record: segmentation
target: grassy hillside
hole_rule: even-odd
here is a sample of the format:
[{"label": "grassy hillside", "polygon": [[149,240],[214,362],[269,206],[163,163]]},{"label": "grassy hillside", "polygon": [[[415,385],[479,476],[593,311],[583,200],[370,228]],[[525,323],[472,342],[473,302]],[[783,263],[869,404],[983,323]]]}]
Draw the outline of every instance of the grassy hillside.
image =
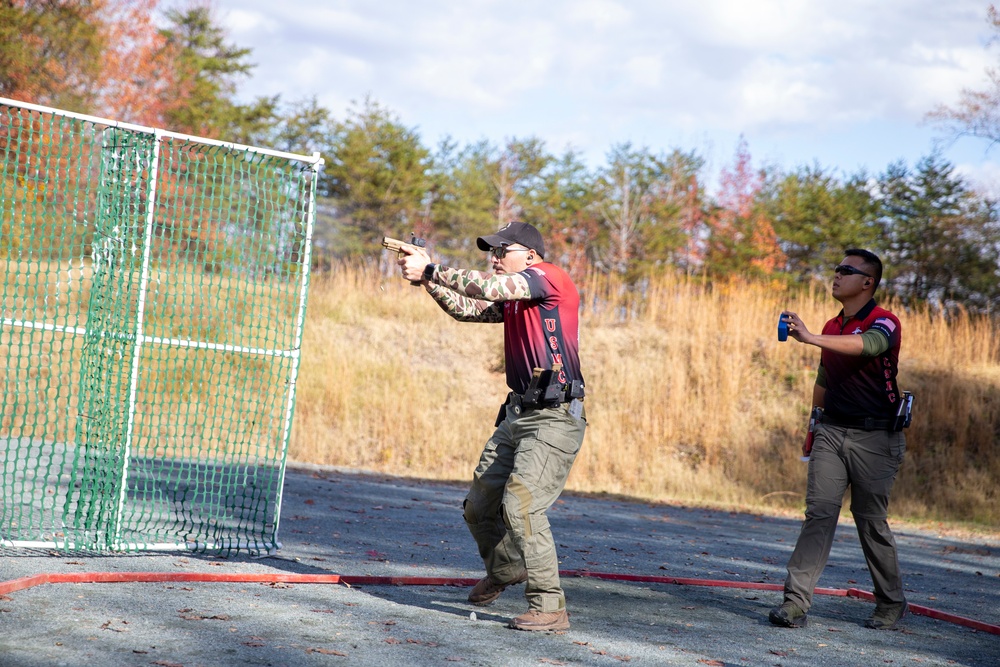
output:
[{"label": "grassy hillside", "polygon": [[[817,348],[776,340],[776,320],[781,309],[796,310],[813,330],[840,309],[825,288],[812,293],[786,293],[781,286],[737,283],[711,286],[696,279],[665,277],[654,279],[641,291],[627,291],[617,282],[596,276],[580,283],[584,301],[581,341],[590,429],[568,485],[573,490],[733,507],[788,510],[802,507],[806,466],[798,460],[818,357]],[[468,480],[504,395],[501,326],[460,324],[445,316],[422,290],[368,268],[349,268],[313,280],[290,454],[291,459],[438,479]],[[896,309],[904,326],[900,385],[916,394],[916,415],[908,437],[908,454],[895,489],[892,510],[895,517],[969,522],[987,527],[1000,526],[1000,459],[992,454],[1000,416],[1000,354],[993,324],[960,314],[949,321],[928,312],[906,312]]]}]

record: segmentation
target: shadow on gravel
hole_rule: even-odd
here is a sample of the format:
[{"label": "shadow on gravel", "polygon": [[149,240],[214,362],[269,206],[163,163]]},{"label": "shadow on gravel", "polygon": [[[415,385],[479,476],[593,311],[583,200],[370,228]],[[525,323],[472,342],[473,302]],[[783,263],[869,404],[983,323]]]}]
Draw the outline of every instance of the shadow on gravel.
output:
[{"label": "shadow on gravel", "polygon": [[[808,628],[793,630],[772,627],[767,621],[767,613],[774,601],[753,591],[666,585],[647,585],[573,578],[562,581],[567,592],[571,629],[559,634],[578,654],[566,656],[570,664],[585,664],[584,656],[600,656],[644,664],[773,665],[863,665],[914,662],[918,664],[984,666],[997,664],[1000,645],[995,637],[921,617],[909,616],[901,631],[880,633],[862,628],[871,608],[866,602],[843,598],[824,598],[818,601]],[[469,619],[469,627],[493,626],[498,653],[515,642],[522,645],[536,640],[516,631],[501,629],[509,618],[526,610],[520,587],[507,590],[497,602],[485,609],[465,603],[466,590],[447,587],[362,587],[361,594],[416,609],[432,623],[443,615]],[[397,631],[420,636],[419,631],[407,628]],[[689,655],[690,661],[673,661]]]},{"label": "shadow on gravel", "polygon": [[[506,620],[527,610],[522,586],[512,587],[486,609],[467,603],[467,586],[176,583],[43,585],[0,598],[0,665],[15,667],[177,664],[186,667],[360,664],[369,665],[517,667],[544,664],[587,665],[754,665],[862,667],[879,664],[982,667],[1000,665],[1000,637],[925,617],[909,616],[902,631],[881,633],[862,628],[872,604],[844,597],[816,596],[807,629],[793,630],[770,627],[766,612],[780,601],[780,592],[563,577],[572,628],[562,633],[523,633],[505,628]],[[87,556],[36,550],[0,550],[0,580],[45,572],[124,571],[323,574],[478,579],[483,567],[460,514],[466,485],[367,475],[309,466],[291,466],[287,475],[279,535],[284,547],[270,558],[220,557],[183,553]],[[799,520],[565,494],[550,512],[562,570],[780,584],[800,526]],[[908,600],[912,603],[995,624],[1000,623],[1000,541],[947,536],[895,525]],[[872,589],[851,521],[843,521],[820,587]]]}]

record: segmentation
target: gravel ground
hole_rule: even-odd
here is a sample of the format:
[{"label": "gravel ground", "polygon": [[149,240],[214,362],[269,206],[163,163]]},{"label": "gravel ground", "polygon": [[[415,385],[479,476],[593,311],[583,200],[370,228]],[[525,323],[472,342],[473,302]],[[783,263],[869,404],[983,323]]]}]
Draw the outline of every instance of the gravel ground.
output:
[{"label": "gravel ground", "polygon": [[[780,593],[758,590],[564,577],[572,627],[564,633],[525,633],[506,629],[505,620],[526,610],[522,586],[510,588],[492,607],[470,606],[466,587],[212,583],[47,584],[0,597],[0,667],[119,665],[199,666],[426,665],[770,665],[779,666],[961,665],[1000,666],[1000,636],[923,616],[909,615],[901,631],[875,632],[861,627],[873,605],[850,597],[816,596],[808,628],[794,630],[771,627],[766,612],[780,601]],[[148,572],[276,573],[418,576],[476,579],[483,569],[460,515],[465,486],[384,477],[316,466],[293,466],[287,474],[280,537],[284,546],[275,556],[259,559],[181,554],[150,554],[93,557],[24,550],[0,550],[0,582],[46,572]],[[564,570],[780,584],[801,520],[564,494],[550,514]],[[959,537],[895,525],[908,598],[914,604],[1000,626],[1000,537]],[[843,522],[820,587],[871,590],[871,582],[851,522]]]}]

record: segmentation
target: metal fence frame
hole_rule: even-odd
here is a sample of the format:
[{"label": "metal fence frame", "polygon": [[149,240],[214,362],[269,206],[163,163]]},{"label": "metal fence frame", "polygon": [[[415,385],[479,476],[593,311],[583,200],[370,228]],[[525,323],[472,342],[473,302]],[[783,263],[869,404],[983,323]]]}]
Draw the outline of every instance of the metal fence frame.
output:
[{"label": "metal fence frame", "polygon": [[[143,544],[128,544],[117,537],[109,543],[109,550],[203,550],[248,551],[252,553],[268,553],[281,546],[277,539],[282,496],[282,489],[295,400],[295,386],[299,369],[302,331],[305,319],[313,234],[316,212],[316,192],[318,173],[324,162],[319,153],[308,156],[227,142],[66,111],[0,97],[0,105],[151,135],[153,139],[153,157],[147,197],[141,276],[139,280],[137,320],[129,381],[124,464],[121,469],[120,494],[118,498],[119,511],[115,515],[117,523],[109,533],[120,537],[122,510],[126,502],[126,480],[129,471],[142,347],[146,345],[214,350],[243,355],[291,358],[288,394],[281,431],[281,457],[277,496],[274,500],[274,523],[273,540],[262,543],[232,543],[218,544],[186,542]],[[305,242],[292,347],[283,349],[270,349],[146,335],[144,328],[144,319],[149,282],[153,232],[159,181],[160,148],[165,138],[300,162],[312,170],[311,187],[306,213]],[[0,325],[20,329],[38,329],[80,336],[88,334],[88,327],[77,327],[6,317],[6,313],[0,312]],[[80,545],[61,540],[9,540],[0,535],[0,547],[86,549],[87,545]]]}]

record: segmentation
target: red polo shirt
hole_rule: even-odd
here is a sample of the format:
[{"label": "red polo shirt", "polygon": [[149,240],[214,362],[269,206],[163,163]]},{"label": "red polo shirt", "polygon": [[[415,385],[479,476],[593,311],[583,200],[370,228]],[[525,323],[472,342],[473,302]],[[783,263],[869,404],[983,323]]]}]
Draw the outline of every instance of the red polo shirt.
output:
[{"label": "red polo shirt", "polygon": [[878,331],[889,339],[889,349],[877,357],[851,356],[823,350],[821,356],[821,362],[826,374],[825,412],[832,418],[849,419],[860,418],[891,419],[896,415],[900,393],[896,380],[901,339],[901,326],[899,320],[889,311],[877,306],[874,298],[854,316],[844,321],[843,309],[837,317],[827,322],[822,331],[823,335],[859,335],[869,330]]}]

